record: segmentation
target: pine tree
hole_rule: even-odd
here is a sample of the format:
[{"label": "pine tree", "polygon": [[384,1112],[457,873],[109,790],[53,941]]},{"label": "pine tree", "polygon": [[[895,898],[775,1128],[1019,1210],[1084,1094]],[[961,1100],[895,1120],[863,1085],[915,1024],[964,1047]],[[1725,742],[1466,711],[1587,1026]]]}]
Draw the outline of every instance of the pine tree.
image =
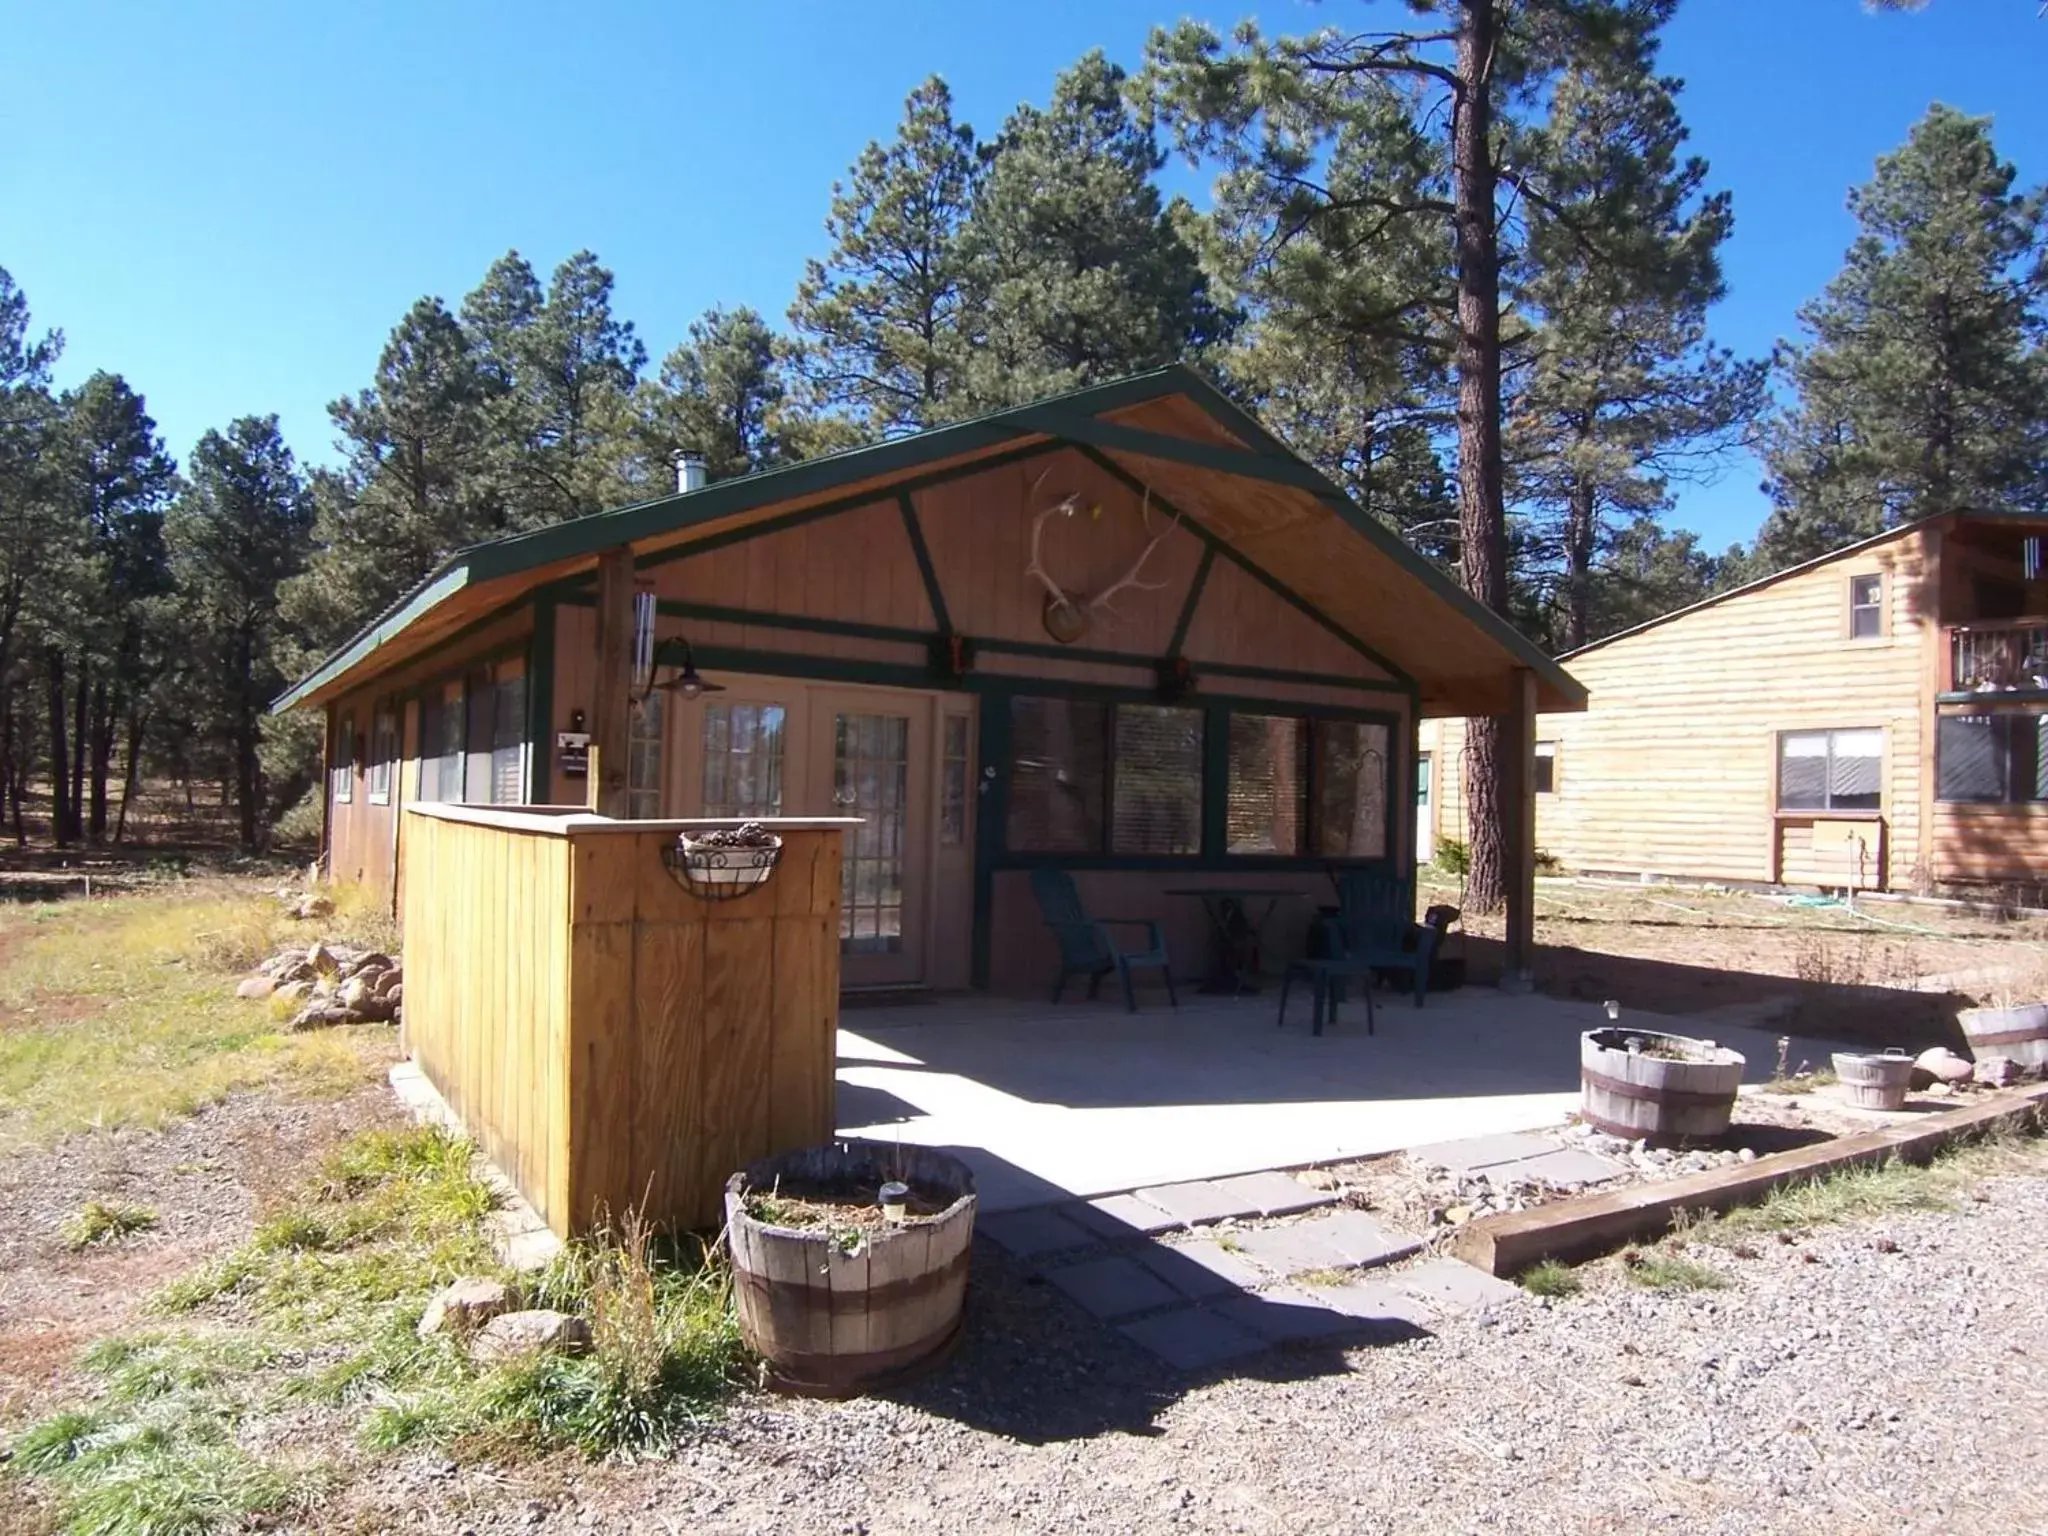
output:
[{"label": "pine tree", "polygon": [[[279,589],[304,566],[310,546],[313,518],[310,495],[273,416],[239,418],[223,432],[208,431],[191,454],[188,486],[169,511],[164,529],[188,643],[183,650],[187,688],[207,713],[196,725],[227,745],[240,839],[246,849],[260,845],[271,797],[259,760],[264,712],[287,680],[278,658],[290,639],[280,631]],[[285,805],[295,796],[281,790],[274,798]]]},{"label": "pine tree", "polygon": [[1520,299],[1533,324],[1507,410],[1514,499],[1544,523],[1516,574],[1518,584],[1538,589],[1537,630],[1555,649],[1575,649],[1597,636],[1598,563],[1643,545],[1645,519],[1669,509],[1671,482],[1709,478],[1746,433],[1764,404],[1765,364],[1739,361],[1706,339],[1706,311],[1724,292],[1717,251],[1733,227],[1728,196],[1704,193],[1706,162],[1679,156],[1686,135],[1677,111],[1678,82],[1656,75],[1656,34],[1644,27],[1575,62],[1555,84],[1547,124],[1530,135],[1531,157],[1545,166],[1545,205],[1531,210]]},{"label": "pine tree", "polygon": [[977,185],[960,240],[974,343],[966,369],[965,410],[980,410],[1018,403],[1200,355],[1222,329],[1195,251],[1182,231],[1195,221],[1184,200],[1166,206],[1153,179],[1165,159],[1150,131],[1125,103],[1125,73],[1097,50],[1057,78],[1049,107],[1020,106],[985,153],[987,169]]},{"label": "pine tree", "polygon": [[799,342],[798,360],[806,405],[818,415],[843,414],[863,438],[872,439],[923,429],[954,411],[967,347],[961,324],[965,297],[961,234],[979,171],[973,130],[953,120],[951,92],[935,75],[909,95],[899,130],[892,144],[869,143],[843,183],[835,183],[826,229],[833,246],[826,259],[809,261],[789,316]]},{"label": "pine tree", "polygon": [[724,479],[773,466],[799,456],[799,447],[790,440],[795,412],[787,381],[784,349],[761,316],[750,308],[713,308],[690,325],[687,338],[662,361],[658,381],[640,386],[640,429],[649,480],[658,479],[677,452],[688,449],[703,454],[710,479]]},{"label": "pine tree", "polygon": [[1821,297],[1799,311],[1805,344],[1781,347],[1780,364],[1798,398],[1768,434],[1766,458],[1774,510],[1758,538],[1756,560],[1761,569],[1781,568],[1904,520],[1954,511],[2041,510],[2048,502],[2048,354],[2042,350],[2048,293],[2048,194],[2016,190],[2017,171],[1994,151],[1989,122],[1938,104],[1915,126],[1903,147],[1879,160],[1874,178],[1849,196],[1858,231],[1840,272]]}]

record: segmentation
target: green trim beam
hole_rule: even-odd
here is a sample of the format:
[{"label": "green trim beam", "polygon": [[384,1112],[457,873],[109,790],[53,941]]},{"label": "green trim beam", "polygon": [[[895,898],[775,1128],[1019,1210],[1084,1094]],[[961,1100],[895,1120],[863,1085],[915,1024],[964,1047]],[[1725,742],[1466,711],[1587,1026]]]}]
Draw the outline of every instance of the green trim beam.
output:
[{"label": "green trim beam", "polygon": [[926,591],[929,605],[940,637],[950,637],[954,632],[932,558],[915,507],[912,493],[906,489],[898,492],[897,499],[909,542]]}]

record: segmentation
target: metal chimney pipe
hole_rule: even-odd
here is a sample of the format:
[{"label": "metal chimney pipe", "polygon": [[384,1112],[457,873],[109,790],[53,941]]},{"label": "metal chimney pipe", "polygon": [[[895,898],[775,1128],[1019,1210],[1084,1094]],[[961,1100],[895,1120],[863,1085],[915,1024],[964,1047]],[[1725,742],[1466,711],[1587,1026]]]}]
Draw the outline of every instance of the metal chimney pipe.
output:
[{"label": "metal chimney pipe", "polygon": [[681,449],[676,452],[673,459],[676,475],[676,490],[679,495],[702,489],[708,482],[708,472],[704,457],[699,451],[692,449]]}]

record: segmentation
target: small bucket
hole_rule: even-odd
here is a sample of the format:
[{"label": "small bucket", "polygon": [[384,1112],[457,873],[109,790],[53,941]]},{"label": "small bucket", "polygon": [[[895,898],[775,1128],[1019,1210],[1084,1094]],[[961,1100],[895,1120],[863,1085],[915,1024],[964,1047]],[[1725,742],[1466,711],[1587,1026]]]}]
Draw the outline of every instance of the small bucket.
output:
[{"label": "small bucket", "polygon": [[1832,1060],[1835,1073],[1845,1092],[1846,1102],[1855,1107],[1880,1110],[1900,1110],[1904,1104],[1915,1060],[1897,1047],[1880,1054],[1834,1053]]}]

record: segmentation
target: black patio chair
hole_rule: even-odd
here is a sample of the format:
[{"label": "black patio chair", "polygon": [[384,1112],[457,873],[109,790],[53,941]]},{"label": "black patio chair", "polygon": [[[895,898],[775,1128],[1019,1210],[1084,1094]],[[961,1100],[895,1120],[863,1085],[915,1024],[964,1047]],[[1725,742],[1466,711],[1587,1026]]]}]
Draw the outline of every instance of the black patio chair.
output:
[{"label": "black patio chair", "polygon": [[1413,883],[1399,876],[1375,871],[1349,871],[1339,878],[1339,905],[1336,913],[1323,918],[1322,955],[1292,960],[1284,974],[1276,1025],[1283,1026],[1291,984],[1298,975],[1308,979],[1312,988],[1312,1033],[1321,1035],[1326,1018],[1333,1025],[1349,979],[1360,979],[1366,1004],[1368,1035],[1375,1031],[1373,988],[1377,980],[1404,975],[1412,978],[1415,1006],[1423,1007],[1434,957],[1455,908],[1433,907],[1426,923],[1415,923]]},{"label": "black patio chair", "polygon": [[[1134,968],[1156,968],[1161,972],[1172,1007],[1178,1005],[1160,923],[1154,919],[1091,918],[1085,910],[1070,872],[1046,867],[1032,872],[1031,885],[1045,921],[1058,943],[1061,968],[1050,1000],[1059,1003],[1069,977],[1078,974],[1089,976],[1088,998],[1096,998],[1102,977],[1113,971],[1120,977],[1128,1011],[1137,1011],[1132,975]],[[1112,926],[1143,927],[1148,933],[1144,948],[1120,948],[1108,932]]]}]

